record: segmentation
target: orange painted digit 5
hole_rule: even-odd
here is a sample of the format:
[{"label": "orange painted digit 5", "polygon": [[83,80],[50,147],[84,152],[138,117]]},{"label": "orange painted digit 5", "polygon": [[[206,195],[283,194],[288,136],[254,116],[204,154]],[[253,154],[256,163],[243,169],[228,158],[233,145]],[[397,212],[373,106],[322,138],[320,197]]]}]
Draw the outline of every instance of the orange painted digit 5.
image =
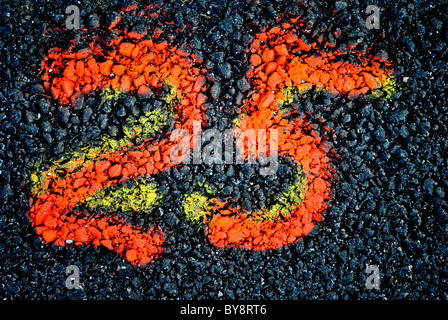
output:
[{"label": "orange painted digit 5", "polygon": [[[334,49],[333,52],[319,52],[319,43],[306,44],[302,39],[300,29],[306,22],[296,18],[257,35],[251,47],[249,60],[252,67],[247,76],[252,85],[252,90],[242,109],[239,130],[264,130],[268,135],[274,128],[276,133],[276,148],[270,148],[271,138],[266,138],[266,149],[293,160],[297,165],[298,174],[303,176],[301,183],[290,189],[288,194],[277,197],[277,203],[271,209],[254,212],[247,212],[241,208],[235,209],[222,202],[217,202],[219,208],[206,229],[210,242],[219,247],[227,246],[257,250],[276,249],[293,243],[299,238],[308,234],[321,219],[327,206],[325,202],[331,198],[330,185],[333,179],[332,169],[329,164],[329,148],[315,132],[315,128],[305,120],[292,116],[295,110],[289,111],[284,106],[290,105],[294,95],[300,95],[312,90],[320,90],[329,92],[334,95],[346,95],[350,100],[366,94],[377,94],[381,91],[390,90],[392,73],[391,65],[388,61],[353,50],[348,54]],[[359,62],[358,65],[343,61],[344,56],[355,56]],[[250,145],[244,143],[244,154],[247,158],[250,153]]]}]

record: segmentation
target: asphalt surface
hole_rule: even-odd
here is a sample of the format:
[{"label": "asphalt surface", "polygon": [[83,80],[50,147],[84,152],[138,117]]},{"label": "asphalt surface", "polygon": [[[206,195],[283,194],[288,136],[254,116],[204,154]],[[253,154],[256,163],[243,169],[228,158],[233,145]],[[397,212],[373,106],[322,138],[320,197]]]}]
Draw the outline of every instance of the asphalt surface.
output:
[{"label": "asphalt surface", "polygon": [[[5,299],[258,299],[266,300],[305,299],[448,299],[448,210],[446,195],[448,177],[447,76],[448,4],[434,1],[400,1],[375,3],[380,9],[380,30],[370,30],[365,27],[367,1],[328,2],[191,0],[187,1],[159,1],[166,20],[175,22],[165,27],[174,44],[191,43],[195,54],[203,59],[213,79],[209,84],[207,117],[212,127],[231,128],[234,115],[246,93],[244,79],[247,69],[247,48],[254,35],[269,26],[275,26],[280,15],[299,16],[312,23],[311,32],[327,37],[337,31],[341,37],[333,39],[336,48],[343,50],[349,44],[359,41],[394,63],[398,88],[392,98],[372,100],[328,96],[322,93],[309,94],[297,105],[316,126],[332,128],[328,140],[338,157],[332,163],[336,171],[337,181],[333,187],[333,196],[323,220],[311,234],[291,246],[274,251],[260,252],[226,249],[219,250],[207,243],[204,232],[185,222],[177,199],[199,181],[231,185],[235,176],[254,184],[260,183],[252,168],[241,166],[228,171],[222,166],[193,165],[162,174],[156,178],[166,196],[156,216],[169,235],[169,246],[162,258],[145,267],[136,267],[104,248],[82,247],[58,247],[44,244],[36,234],[28,218],[30,191],[27,175],[33,162],[56,159],[77,146],[110,134],[126,115],[138,114],[139,102],[127,96],[112,105],[98,104],[99,94],[86,101],[90,110],[61,108],[45,91],[39,78],[40,63],[46,50],[55,45],[64,45],[77,34],[73,31],[63,32],[68,1],[2,1],[0,7],[0,201],[0,298]],[[129,3],[115,0],[105,1],[78,1],[83,25],[102,23]],[[278,183],[285,183],[291,164],[285,162],[271,184],[260,184],[259,193],[267,194],[278,191]],[[75,264],[80,270],[80,290],[69,290],[66,286],[66,267]],[[366,286],[368,264],[378,266],[381,288],[369,290]],[[244,188],[238,193],[257,208],[257,196]],[[128,220],[138,223],[141,217],[134,215]],[[185,29],[180,33],[174,32],[175,28]]]}]

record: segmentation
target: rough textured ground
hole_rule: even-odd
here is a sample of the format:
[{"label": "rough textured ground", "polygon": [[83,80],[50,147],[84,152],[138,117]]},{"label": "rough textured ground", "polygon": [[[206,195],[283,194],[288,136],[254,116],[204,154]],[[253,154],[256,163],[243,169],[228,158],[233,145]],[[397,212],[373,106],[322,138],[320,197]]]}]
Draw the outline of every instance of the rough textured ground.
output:
[{"label": "rough textured ground", "polygon": [[[167,173],[157,178],[166,195],[159,213],[162,225],[171,232],[170,247],[161,260],[144,268],[134,267],[103,248],[61,248],[44,244],[36,235],[27,217],[30,187],[25,181],[30,164],[40,159],[58,158],[70,148],[106,135],[122,117],[138,112],[135,100],[127,98],[113,106],[100,106],[92,99],[89,111],[63,109],[44,92],[38,77],[42,57],[49,44],[64,40],[64,35],[43,31],[64,26],[66,1],[2,1],[0,7],[0,249],[0,297],[34,299],[296,299],[448,299],[448,209],[445,196],[448,176],[447,157],[447,43],[448,37],[446,4],[421,1],[376,2],[381,9],[381,30],[365,29],[367,1],[328,2],[264,1],[159,1],[169,20],[179,27],[189,26],[180,40],[194,44],[196,53],[203,58],[214,80],[207,94],[212,107],[206,112],[211,124],[221,128],[232,127],[231,118],[245,93],[243,79],[247,70],[247,46],[255,34],[265,27],[275,25],[279,14],[286,12],[312,22],[312,32],[325,35],[338,31],[342,35],[334,40],[337,49],[359,40],[389,58],[397,67],[396,78],[400,87],[391,99],[368,101],[361,99],[350,101],[342,97],[329,97],[322,94],[310,95],[296,107],[325,122],[320,125],[333,129],[332,147],[340,157],[334,164],[338,177],[330,207],[322,222],[309,236],[289,247],[274,251],[256,253],[240,250],[217,250],[206,242],[203,231],[198,231],[183,220],[175,200],[189,188],[181,182],[193,179],[231,183],[232,178],[250,179],[253,174],[247,166],[232,172],[219,167],[193,167]],[[102,20],[128,3],[116,0],[104,1],[79,1],[83,24],[95,24],[95,13]],[[81,290],[67,290],[65,268],[73,263],[80,267]],[[379,266],[381,290],[366,290],[366,265]],[[257,196],[243,188],[241,195],[256,206]],[[278,175],[270,187],[260,187],[261,193],[269,193],[279,180]],[[287,175],[289,168],[286,162],[279,173]]]}]

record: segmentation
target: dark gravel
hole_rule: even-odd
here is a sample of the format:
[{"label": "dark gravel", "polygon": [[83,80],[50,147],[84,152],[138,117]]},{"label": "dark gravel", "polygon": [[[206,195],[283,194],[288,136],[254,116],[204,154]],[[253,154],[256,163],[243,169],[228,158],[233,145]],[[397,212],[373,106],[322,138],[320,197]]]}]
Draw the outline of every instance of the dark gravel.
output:
[{"label": "dark gravel", "polygon": [[[155,178],[166,196],[155,215],[169,235],[170,246],[162,259],[144,268],[133,267],[104,248],[61,248],[44,244],[36,235],[27,217],[30,187],[25,181],[30,164],[39,160],[46,161],[106,135],[120,134],[120,125],[127,116],[137,117],[144,102],[132,97],[101,105],[99,94],[86,98],[84,107],[68,109],[59,107],[46,93],[37,77],[43,52],[51,45],[67,45],[67,38],[74,38],[75,30],[63,33],[56,30],[65,24],[65,9],[69,1],[0,1],[0,215],[0,299],[358,299],[448,299],[448,210],[446,195],[448,177],[447,64],[448,19],[447,4],[429,1],[375,1],[381,9],[381,30],[365,29],[366,9],[371,1],[303,1],[228,1],[222,0],[154,1],[162,5],[166,20],[175,22],[173,28],[185,29],[172,41],[194,44],[193,52],[209,67],[209,107],[207,111],[210,126],[221,129],[233,127],[232,120],[250,88],[245,76],[247,70],[246,51],[252,37],[266,26],[275,26],[280,14],[300,16],[312,23],[311,32],[326,36],[341,50],[351,43],[360,41],[397,64],[397,82],[400,88],[391,99],[370,101],[361,99],[352,101],[319,93],[311,94],[297,106],[317,125],[333,128],[329,140],[339,157],[334,163],[338,177],[330,207],[322,222],[309,236],[289,247],[269,252],[250,252],[242,250],[217,250],[206,242],[204,232],[187,223],[181,215],[179,196],[195,189],[198,181],[207,183],[240,200],[243,206],[255,208],[263,203],[266,196],[281,189],[284,178],[273,177],[268,183],[256,175],[257,168],[246,166],[193,166],[169,171]],[[94,26],[114,21],[114,15],[127,1],[81,1],[76,2],[81,10],[81,26]],[[73,264],[79,266],[81,286],[79,290],[67,290],[65,268]],[[380,273],[380,290],[370,290],[365,287],[367,265],[378,265]],[[287,176],[292,164],[284,163],[280,170]],[[146,223],[143,218],[133,215],[130,219],[136,223]]]}]

